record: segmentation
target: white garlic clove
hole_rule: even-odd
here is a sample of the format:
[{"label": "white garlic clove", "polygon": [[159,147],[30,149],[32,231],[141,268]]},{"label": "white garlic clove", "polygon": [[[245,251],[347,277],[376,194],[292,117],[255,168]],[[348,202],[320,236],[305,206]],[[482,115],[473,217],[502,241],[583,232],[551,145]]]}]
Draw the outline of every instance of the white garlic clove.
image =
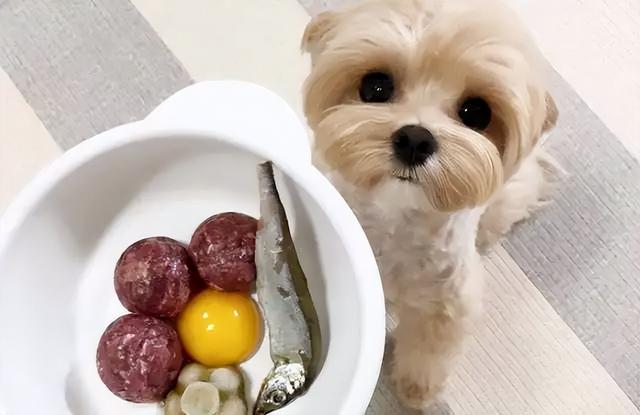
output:
[{"label": "white garlic clove", "polygon": [[198,381],[187,386],[181,398],[181,407],[183,412],[187,415],[216,415],[220,407],[220,398],[218,389],[212,383]]}]

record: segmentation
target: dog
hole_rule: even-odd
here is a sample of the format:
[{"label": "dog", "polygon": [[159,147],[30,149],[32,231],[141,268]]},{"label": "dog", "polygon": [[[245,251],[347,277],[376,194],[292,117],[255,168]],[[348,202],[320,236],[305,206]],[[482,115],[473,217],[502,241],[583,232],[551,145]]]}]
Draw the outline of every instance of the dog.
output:
[{"label": "dog", "polygon": [[481,257],[515,225],[548,200],[560,168],[539,145],[557,122],[558,110],[543,81],[543,59],[515,13],[495,0],[366,0],[341,10],[324,12],[311,20],[303,35],[302,48],[311,55],[312,68],[304,87],[304,112],[313,135],[314,164],[325,173],[353,209],[369,239],[377,259],[389,308],[399,323],[391,335],[394,345],[391,374],[398,397],[410,408],[424,409],[439,395],[482,308],[483,267]]}]

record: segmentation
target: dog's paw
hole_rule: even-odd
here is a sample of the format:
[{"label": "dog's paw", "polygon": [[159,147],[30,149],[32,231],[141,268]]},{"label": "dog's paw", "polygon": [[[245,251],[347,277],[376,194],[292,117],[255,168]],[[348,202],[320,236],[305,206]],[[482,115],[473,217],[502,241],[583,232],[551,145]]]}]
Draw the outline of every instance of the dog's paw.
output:
[{"label": "dog's paw", "polygon": [[478,231],[476,241],[476,247],[479,254],[484,256],[490,253],[497,244],[501,241],[504,236],[500,234],[492,232],[491,230],[484,228],[480,228]]},{"label": "dog's paw", "polygon": [[434,381],[427,376],[416,377],[415,374],[404,373],[395,369],[392,374],[393,385],[398,398],[407,408],[419,410],[425,409],[434,403],[444,388],[444,379],[438,381]]}]

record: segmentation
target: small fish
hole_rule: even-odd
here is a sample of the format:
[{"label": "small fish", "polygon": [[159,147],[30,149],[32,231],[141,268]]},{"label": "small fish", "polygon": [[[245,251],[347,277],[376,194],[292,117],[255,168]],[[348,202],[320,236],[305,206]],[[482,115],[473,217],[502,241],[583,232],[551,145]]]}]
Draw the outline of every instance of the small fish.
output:
[{"label": "small fish", "polygon": [[290,232],[286,214],[277,190],[271,162],[258,165],[261,219],[256,238],[257,294],[269,329],[270,349],[274,366],[262,384],[253,415],[263,415],[284,407],[307,391],[315,377],[321,350],[321,337],[318,319],[307,284],[306,278],[299,262]]}]

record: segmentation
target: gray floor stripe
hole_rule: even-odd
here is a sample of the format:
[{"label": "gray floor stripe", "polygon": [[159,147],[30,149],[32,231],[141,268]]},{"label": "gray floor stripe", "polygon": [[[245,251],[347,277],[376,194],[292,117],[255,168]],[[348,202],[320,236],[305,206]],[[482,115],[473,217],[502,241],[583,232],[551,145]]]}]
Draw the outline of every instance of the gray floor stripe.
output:
[{"label": "gray floor stripe", "polygon": [[192,82],[188,74],[151,27],[128,0],[93,1],[89,0],[0,0],[0,65],[8,74],[57,142],[65,149],[97,133],[122,123],[142,118],[170,94]]},{"label": "gray floor stripe", "polygon": [[517,263],[636,405],[640,404],[640,165],[567,84],[556,74],[553,85],[561,112],[559,127],[548,143],[552,151],[571,175],[561,185],[555,201],[538,214],[535,219],[518,227],[504,245]]}]

